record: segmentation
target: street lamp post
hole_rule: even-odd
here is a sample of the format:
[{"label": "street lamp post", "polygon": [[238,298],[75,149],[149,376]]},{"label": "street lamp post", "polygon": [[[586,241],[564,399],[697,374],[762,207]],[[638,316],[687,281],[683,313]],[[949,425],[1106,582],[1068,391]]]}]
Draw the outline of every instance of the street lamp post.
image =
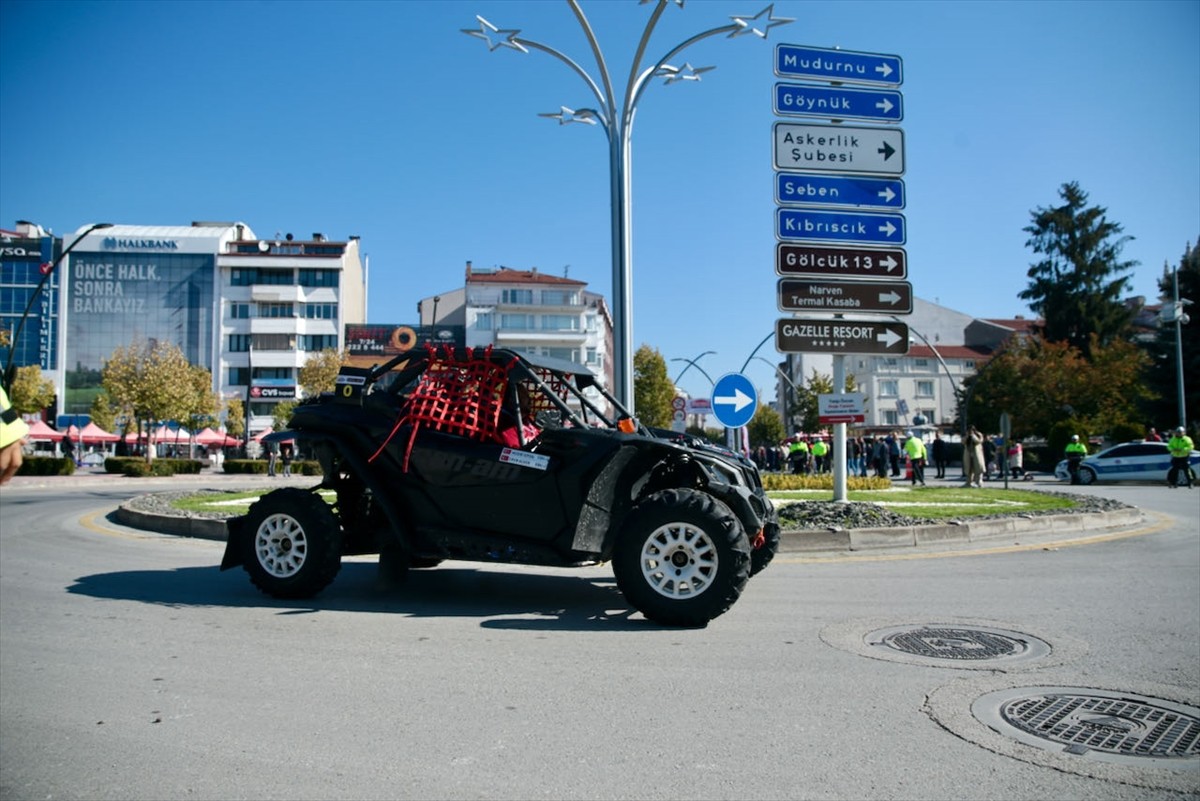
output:
[{"label": "street lamp post", "polygon": [[[960,389],[957,382],[951,372],[947,364],[935,346],[928,340],[926,336],[919,331],[910,324],[906,323],[910,331],[918,337],[932,352],[942,368],[950,382],[953,391],[957,400]],[[899,323],[905,323],[898,317],[892,314],[892,319]],[[941,412],[939,403],[939,414]],[[944,413],[940,415],[944,418]],[[965,435],[965,426],[963,432]]]},{"label": "street lamp post", "polygon": [[[689,368],[694,366],[700,369],[696,362],[707,355],[716,355],[716,352],[710,350],[702,353],[692,359],[673,358],[672,361],[685,361],[689,364],[683,368],[675,379],[674,384],[678,385],[683,376]],[[713,380],[710,378],[710,382]]]},{"label": "street lamp post", "polygon": [[[699,81],[702,73],[714,67],[672,66],[667,62],[692,44],[722,33],[733,39],[750,33],[765,40],[770,29],[794,20],[773,17],[773,4],[752,17],[731,16],[732,23],[693,36],[670,50],[647,70],[641,67],[652,32],[670,0],[658,0],[643,32],[631,64],[624,98],[618,102],[604,57],[593,31],[577,0],[567,0],[589,43],[600,77],[599,84],[574,60],[552,47],[520,36],[520,29],[501,29],[478,15],[479,28],[463,29],[463,33],[484,40],[491,52],[501,47],[524,53],[534,49],[558,59],[584,80],[594,97],[599,109],[572,109],[562,106],[559,112],[540,115],[558,120],[560,125],[576,122],[602,126],[608,140],[610,197],[611,201],[612,290],[614,302],[614,396],[628,408],[633,408],[632,296],[631,132],[637,103],[651,78],[662,77],[667,84],[683,81]],[[675,1],[682,8],[682,0]]]},{"label": "street lamp post", "polygon": [[112,223],[96,223],[89,226],[80,233],[76,237],[48,266],[41,269],[42,277],[31,296],[17,325],[11,341],[8,360],[3,375],[3,381],[6,390],[10,390],[15,376],[15,353],[24,325],[36,299],[40,294],[52,274],[65,257],[90,234],[96,230],[112,227]]}]

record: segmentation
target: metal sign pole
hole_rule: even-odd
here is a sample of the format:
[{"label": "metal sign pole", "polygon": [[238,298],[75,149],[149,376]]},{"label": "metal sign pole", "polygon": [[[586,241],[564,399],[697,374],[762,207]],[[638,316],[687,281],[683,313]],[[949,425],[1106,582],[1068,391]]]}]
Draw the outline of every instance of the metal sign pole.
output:
[{"label": "metal sign pole", "polygon": [[[846,437],[847,427],[846,423],[834,423],[834,429],[832,453],[834,462],[833,476],[834,486],[834,502],[848,502],[847,481]],[[833,372],[834,394],[845,394],[845,355],[833,355]]]}]

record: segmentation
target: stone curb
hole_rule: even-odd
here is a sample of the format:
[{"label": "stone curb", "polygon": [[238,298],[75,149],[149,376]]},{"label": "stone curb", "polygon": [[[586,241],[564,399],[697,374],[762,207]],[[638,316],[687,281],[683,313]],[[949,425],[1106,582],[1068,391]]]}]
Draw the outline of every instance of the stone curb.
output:
[{"label": "stone curb", "polygon": [[842,552],[875,549],[894,549],[920,546],[980,543],[1029,533],[1052,534],[1121,528],[1141,524],[1146,518],[1140,509],[1133,508],[1113,511],[987,519],[956,524],[885,528],[870,528],[814,531],[796,530],[783,530],[780,553]]},{"label": "stone curb", "polygon": [[[998,539],[1033,533],[1044,534],[1071,533],[1127,527],[1141,524],[1146,518],[1140,509],[1133,508],[1114,511],[988,519],[951,524],[885,528],[870,528],[817,531],[787,530],[782,532],[780,553],[841,552],[939,545],[982,543]],[[228,539],[225,520],[190,516],[163,515],[139,511],[126,503],[119,506],[115,513],[116,520],[130,527],[172,535],[221,541]]]}]

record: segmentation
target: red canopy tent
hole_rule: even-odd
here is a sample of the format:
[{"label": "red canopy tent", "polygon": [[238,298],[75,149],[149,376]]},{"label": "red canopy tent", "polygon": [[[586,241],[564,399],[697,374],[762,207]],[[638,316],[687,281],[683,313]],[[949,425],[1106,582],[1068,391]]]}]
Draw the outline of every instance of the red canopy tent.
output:
[{"label": "red canopy tent", "polygon": [[82,444],[87,443],[110,443],[118,441],[120,437],[104,430],[93,422],[89,422],[83,429],[79,429],[74,425],[70,426],[67,432],[74,440]]},{"label": "red canopy tent", "polygon": [[216,431],[210,427],[207,427],[196,435],[195,439],[196,443],[207,447],[216,446],[223,447],[236,446],[242,444],[240,440],[232,437],[222,432]]},{"label": "red canopy tent", "polygon": [[44,421],[39,420],[29,424],[29,439],[36,441],[56,441],[60,440],[65,436],[65,432],[60,432],[48,426]]}]

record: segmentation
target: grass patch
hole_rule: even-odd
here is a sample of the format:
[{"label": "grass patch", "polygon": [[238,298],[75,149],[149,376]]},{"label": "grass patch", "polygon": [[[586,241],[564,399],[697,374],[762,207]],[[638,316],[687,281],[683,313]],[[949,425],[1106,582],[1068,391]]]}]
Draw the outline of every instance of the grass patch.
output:
[{"label": "grass patch", "polygon": [[[216,512],[227,513],[232,516],[242,515],[246,513],[251,505],[266,493],[259,491],[253,491],[196,493],[176,499],[171,504],[173,508],[187,512]],[[331,490],[324,490],[318,493],[331,505],[336,501],[336,494]]]},{"label": "grass patch", "polygon": [[[960,519],[964,517],[1004,514],[1015,515],[1025,513],[1072,509],[1077,505],[1072,498],[1037,491],[969,488],[930,488],[848,491],[848,501],[878,504],[899,513],[913,517],[943,519]],[[827,501],[832,499],[828,491],[805,490],[768,491],[769,497],[778,504],[785,504],[790,501]]]}]

